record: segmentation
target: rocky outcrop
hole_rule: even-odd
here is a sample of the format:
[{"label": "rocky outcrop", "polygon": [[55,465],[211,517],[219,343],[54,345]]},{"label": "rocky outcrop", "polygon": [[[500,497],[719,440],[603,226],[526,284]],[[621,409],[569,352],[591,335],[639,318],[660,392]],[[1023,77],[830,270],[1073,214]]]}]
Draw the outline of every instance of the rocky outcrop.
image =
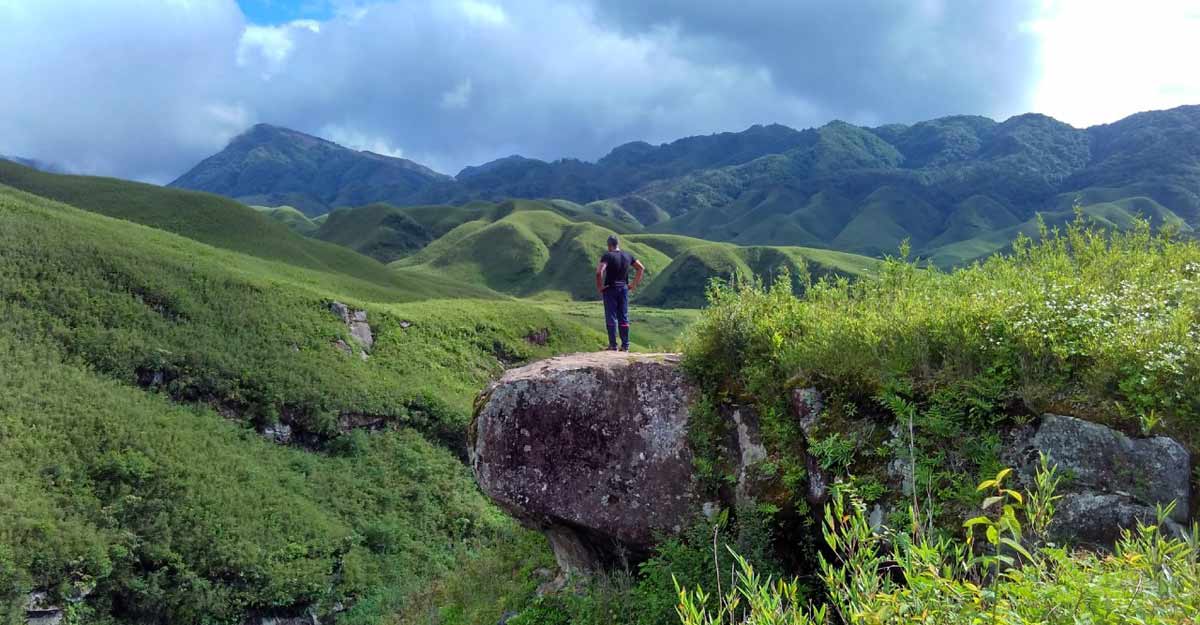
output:
[{"label": "rocky outcrop", "polygon": [[[823,397],[816,388],[797,388],[792,391],[790,402],[791,411],[805,437],[806,444],[811,443],[820,424],[820,419],[824,409]],[[814,456],[805,452],[805,462],[808,479],[805,496],[808,503],[813,506],[823,506],[829,499],[829,487],[832,482],[832,476],[822,468]]]},{"label": "rocky outcrop", "polygon": [[[352,309],[340,302],[330,302],[329,308],[331,312],[342,320],[346,325],[352,339],[360,345],[363,350],[361,354],[365,359],[374,343],[374,337],[370,326],[367,320],[367,311],[363,310]],[[335,343],[336,347],[349,353],[353,352],[350,346],[339,338]]]},{"label": "rocky outcrop", "polygon": [[700,513],[701,497],[693,476],[692,453],[687,436],[690,404],[696,392],[683,378],[674,355],[605,352],[562,356],[508,371],[480,396],[470,432],[470,460],[477,479],[484,492],[523,523],[546,533],[560,566],[568,572],[589,572],[641,558],[665,534],[681,530]]},{"label": "rocky outcrop", "polygon": [[[594,571],[639,560],[664,536],[679,531],[702,515],[713,516],[722,506],[773,503],[784,509],[801,496],[817,511],[828,500],[830,484],[840,477],[813,456],[807,457],[808,483],[805,492],[783,489],[770,466],[773,452],[763,443],[756,411],[744,405],[721,408],[728,424],[720,461],[738,480],[710,497],[695,478],[688,432],[691,403],[699,394],[683,377],[674,355],[603,352],[554,358],[508,371],[479,396],[469,432],[469,460],[482,490],[525,525],[545,532],[562,569],[573,573]],[[1031,490],[1040,455],[1045,454],[1063,477],[1051,538],[1060,543],[1101,548],[1112,547],[1123,529],[1155,521],[1155,507],[1176,503],[1165,529],[1178,532],[1189,520],[1191,459],[1182,444],[1165,437],[1135,439],[1100,424],[1064,416],[1045,415],[1031,425],[1005,433],[1001,460],[1016,469],[1017,487]],[[871,450],[891,448],[894,457],[879,456],[878,473],[889,490],[871,511],[872,526],[881,526],[893,510],[905,508],[914,488],[905,428],[893,423],[889,429],[877,414],[845,423],[830,422],[819,391],[807,387],[791,394],[791,413],[809,443],[832,433],[855,438]]]},{"label": "rocky outcrop", "polygon": [[[1030,491],[1043,453],[1062,477],[1054,521],[1049,531],[1054,541],[1092,548],[1112,548],[1124,529],[1135,528],[1138,522],[1156,523],[1156,506],[1175,505],[1164,525],[1169,532],[1180,532],[1189,521],[1192,500],[1190,490],[1191,459],[1185,447],[1173,439],[1161,437],[1134,439],[1103,425],[1067,416],[1047,414],[1028,426],[1004,433],[1005,444],[1001,454],[1002,463],[1017,469],[1018,487]],[[889,509],[902,508],[914,490],[912,466],[906,453],[898,453],[881,469],[891,490],[871,512],[873,526],[881,525]],[[821,394],[813,388],[793,390],[790,409],[808,442],[813,442],[827,426]],[[813,456],[807,454],[808,486],[805,496],[811,505],[823,504],[829,497],[828,485],[837,477],[824,470]],[[897,450],[906,450],[907,433],[901,424],[893,424],[887,431],[885,446]],[[873,427],[868,420],[853,423],[851,429],[863,435]]]},{"label": "rocky outcrop", "polygon": [[1156,522],[1156,506],[1176,504],[1166,524],[1169,530],[1178,532],[1189,520],[1191,498],[1189,480],[1192,460],[1183,444],[1167,437],[1131,438],[1106,426],[1067,416],[1046,414],[1037,424],[1014,433],[1003,460],[1017,468],[1023,486],[1031,487],[1041,454],[1045,454],[1064,478],[1059,490],[1063,497],[1058,503],[1051,533],[1056,539],[1086,546],[1111,547],[1119,537],[1121,528],[1134,528],[1138,521],[1149,524]]},{"label": "rocky outcrop", "polygon": [[63,622],[65,615],[64,609],[50,600],[48,593],[39,591],[28,594],[24,605],[25,617],[25,624],[30,625],[57,625]]}]

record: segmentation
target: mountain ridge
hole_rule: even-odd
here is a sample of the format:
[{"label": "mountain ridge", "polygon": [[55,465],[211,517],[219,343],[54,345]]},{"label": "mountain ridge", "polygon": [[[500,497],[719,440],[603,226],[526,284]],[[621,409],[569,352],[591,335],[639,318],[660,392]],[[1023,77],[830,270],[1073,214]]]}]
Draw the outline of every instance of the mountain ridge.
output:
[{"label": "mountain ridge", "polygon": [[[370,162],[386,158],[353,151],[302,133],[294,134],[335,152],[333,172],[310,168],[289,172],[285,163],[268,190],[245,196],[246,188],[221,188],[220,181],[258,168],[260,157],[247,158],[259,147],[236,141],[172,184],[186,187],[198,179],[212,181],[205,189],[258,205],[292,205],[311,216],[332,208],[382,202],[398,206],[457,204],[480,200],[559,198],[595,208],[619,219],[632,219],[650,232],[671,233],[744,245],[808,246],[878,256],[894,253],[906,239],[916,253],[952,267],[1002,250],[1008,242],[987,235],[1045,216],[1058,223],[1077,198],[1085,209],[1125,221],[1134,215],[1112,216],[1112,210],[1145,205],[1160,223],[1180,221],[1188,229],[1200,224],[1200,105],[1136,114],[1116,122],[1082,129],[1034,112],[998,121],[975,115],[954,115],[915,123],[864,127],[836,120],[814,129],[796,130],[779,124],[755,125],[742,131],[689,137],[656,146],[639,141],[622,144],[594,162],[572,159],[548,161],[512,155],[463,169],[453,179],[408,161],[388,165],[403,170],[403,183],[380,183]],[[223,163],[234,171],[206,173],[206,163]],[[266,126],[286,139],[292,131]],[[265,153],[291,150],[267,145]]]}]

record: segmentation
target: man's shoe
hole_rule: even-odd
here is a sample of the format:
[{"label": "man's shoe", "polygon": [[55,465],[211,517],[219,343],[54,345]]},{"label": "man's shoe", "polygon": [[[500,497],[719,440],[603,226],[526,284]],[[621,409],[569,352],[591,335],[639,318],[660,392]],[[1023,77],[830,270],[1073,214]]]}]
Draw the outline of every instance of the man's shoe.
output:
[{"label": "man's shoe", "polygon": [[616,351],[619,349],[615,346],[609,346],[603,349],[603,351]]},{"label": "man's shoe", "polygon": [[629,346],[626,345],[619,348],[619,351],[624,352],[629,352],[630,350]]}]

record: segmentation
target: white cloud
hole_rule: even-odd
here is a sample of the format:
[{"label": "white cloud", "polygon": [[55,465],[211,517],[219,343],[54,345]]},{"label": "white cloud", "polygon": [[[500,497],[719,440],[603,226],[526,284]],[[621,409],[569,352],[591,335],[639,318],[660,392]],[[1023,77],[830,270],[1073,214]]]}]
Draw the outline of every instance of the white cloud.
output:
[{"label": "white cloud", "polygon": [[[31,2],[0,0],[0,84],[19,87],[0,90],[0,152],[65,163],[79,170],[163,182],[177,176],[252,122],[262,121],[323,135],[361,150],[409,157],[446,172],[514,152],[538,158],[597,158],[619,143],[639,139],[655,142],[775,121],[799,127],[841,118],[859,122],[909,121],[949,113],[1013,114],[1026,111],[1035,84],[1039,107],[1077,124],[1200,97],[1189,61],[1200,56],[1195,11],[1188,17],[1183,3],[1141,3],[1135,10],[1074,0],[1048,6],[1023,32],[1017,26],[1038,16],[1025,0],[975,5],[944,0],[924,0],[919,4],[866,0],[851,7],[837,0],[745,0],[736,8],[691,0],[422,0],[339,3],[333,18],[267,27],[248,24],[233,0],[179,0],[168,3],[137,0]],[[1042,81],[1035,70],[1038,41],[1042,47]]]},{"label": "white cloud", "polygon": [[464,16],[470,20],[479,23],[495,26],[507,23],[508,19],[507,15],[503,8],[498,6],[477,0],[462,0],[458,6]]},{"label": "white cloud", "polygon": [[1107,123],[1137,112],[1200,102],[1200,73],[1196,69],[1196,59],[1200,59],[1200,6],[1191,0],[1158,0],[1134,3],[1105,0],[1048,0],[1043,7],[1041,16],[1028,26],[1041,40],[1040,77],[1035,98],[1035,109],[1077,126]]},{"label": "white cloud", "polygon": [[320,22],[313,20],[297,20],[292,22],[276,26],[247,25],[239,42],[236,58],[238,65],[242,67],[255,66],[260,67],[264,78],[268,78],[283,67],[294,47],[296,36],[306,33],[320,34]]},{"label": "white cloud", "polygon": [[335,124],[322,127],[319,132],[322,137],[339,144],[353,149],[367,151],[386,156],[397,158],[402,158],[404,154],[402,149],[394,146],[387,140],[377,136],[372,136],[352,128]]},{"label": "white cloud", "polygon": [[4,30],[0,43],[0,113],[0,151],[66,164],[74,170],[164,182],[179,174],[189,161],[220,146],[229,136],[230,112],[243,105],[233,59],[245,22],[234,0],[196,0],[172,3],[113,0],[103,2],[20,2],[0,0],[0,21]]}]

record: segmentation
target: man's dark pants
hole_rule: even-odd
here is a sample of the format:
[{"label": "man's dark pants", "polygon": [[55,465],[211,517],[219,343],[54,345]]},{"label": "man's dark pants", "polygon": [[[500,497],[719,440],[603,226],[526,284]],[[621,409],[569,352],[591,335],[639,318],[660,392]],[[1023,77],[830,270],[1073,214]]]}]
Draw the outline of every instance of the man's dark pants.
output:
[{"label": "man's dark pants", "polygon": [[603,292],[605,319],[610,348],[616,348],[617,331],[619,330],[622,348],[629,349],[628,290],[626,283],[615,283],[614,285],[606,287]]}]

